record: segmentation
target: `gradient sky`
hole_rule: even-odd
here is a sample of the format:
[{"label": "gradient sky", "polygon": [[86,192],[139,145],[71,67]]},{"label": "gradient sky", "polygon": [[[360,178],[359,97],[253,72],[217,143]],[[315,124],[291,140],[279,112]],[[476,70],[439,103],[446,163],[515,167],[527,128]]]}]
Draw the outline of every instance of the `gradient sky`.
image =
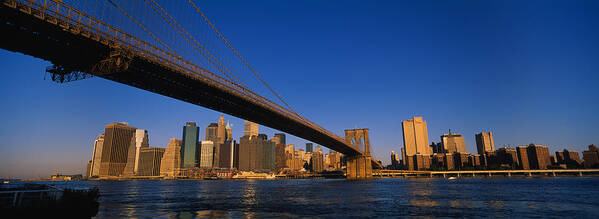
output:
[{"label": "gradient sky", "polygon": [[[439,136],[451,129],[465,136],[467,152],[476,153],[474,134],[481,131],[493,131],[496,147],[525,145],[532,142],[549,146],[551,153],[566,147],[581,152],[590,144],[599,144],[599,1],[502,1],[274,1],[202,1],[200,5],[207,15],[269,84],[283,96],[290,105],[307,118],[340,135],[348,128],[370,128],[370,137],[374,155],[388,164],[391,150],[398,152],[402,146],[401,121],[422,115],[428,124],[429,141],[439,142]],[[90,157],[94,138],[104,130],[104,125],[117,121],[127,121],[132,126],[149,130],[150,146],[165,147],[171,137],[180,138],[185,121],[195,121],[202,126],[201,137],[209,123],[216,122],[221,113],[96,77],[62,85],[44,79],[44,70],[50,63],[26,55],[0,50],[0,71],[3,77],[0,81],[0,121],[0,177],[46,177],[55,172],[66,174],[82,173]],[[243,120],[224,115],[231,121],[235,140],[242,135]],[[303,148],[307,141],[289,136],[287,142]],[[271,136],[275,131],[261,126],[261,131]]]}]

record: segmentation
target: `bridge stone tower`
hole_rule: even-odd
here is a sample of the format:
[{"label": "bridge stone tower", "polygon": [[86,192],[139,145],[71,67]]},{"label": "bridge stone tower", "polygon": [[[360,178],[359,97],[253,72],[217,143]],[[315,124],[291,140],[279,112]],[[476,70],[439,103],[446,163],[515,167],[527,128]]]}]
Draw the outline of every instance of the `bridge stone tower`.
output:
[{"label": "bridge stone tower", "polygon": [[346,175],[347,179],[367,179],[372,178],[372,168],[370,150],[370,145],[369,140],[368,129],[350,129],[345,131],[345,138],[346,142],[357,149],[363,153],[359,155],[350,155],[346,156],[347,168]]}]

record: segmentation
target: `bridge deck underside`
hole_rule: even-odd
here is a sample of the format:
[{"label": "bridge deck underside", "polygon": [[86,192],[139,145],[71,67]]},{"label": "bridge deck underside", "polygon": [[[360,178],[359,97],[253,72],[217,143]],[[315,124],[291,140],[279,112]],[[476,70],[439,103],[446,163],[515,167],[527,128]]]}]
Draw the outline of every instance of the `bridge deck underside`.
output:
[{"label": "bridge deck underside", "polygon": [[[362,153],[356,149],[348,146],[347,144],[276,112],[228,91],[212,86],[205,82],[174,71],[161,65],[139,57],[134,57],[127,70],[110,74],[97,76],[128,85],[160,94],[255,122],[317,143],[329,148],[347,155],[358,155]],[[10,8],[0,5],[0,47],[10,51],[18,52],[49,61],[56,65],[66,66],[74,70],[88,73],[91,66],[109,56],[111,50],[109,46],[89,38],[63,30],[57,26]]]}]

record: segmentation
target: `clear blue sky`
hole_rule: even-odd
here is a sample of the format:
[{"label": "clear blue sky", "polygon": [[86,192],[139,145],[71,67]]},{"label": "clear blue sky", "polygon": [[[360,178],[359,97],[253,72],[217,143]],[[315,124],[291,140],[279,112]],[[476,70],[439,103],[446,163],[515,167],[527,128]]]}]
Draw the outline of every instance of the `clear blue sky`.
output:
[{"label": "clear blue sky", "polygon": [[[429,141],[439,141],[439,136],[451,129],[465,136],[468,152],[476,153],[474,134],[481,131],[494,131],[496,147],[525,145],[532,142],[549,146],[552,153],[565,147],[582,152],[590,143],[599,144],[599,1],[297,1],[259,1],[203,2],[199,6],[252,65],[292,106],[306,117],[339,135],[347,128],[371,128],[371,142],[375,156],[388,164],[391,150],[399,151],[402,146],[401,121],[416,116],[423,116],[428,123]],[[0,177],[45,177],[56,171],[66,174],[82,173],[90,157],[94,138],[103,131],[104,125],[116,121],[127,121],[133,126],[149,130],[150,146],[165,147],[171,137],[181,138],[182,127],[186,121],[195,121],[204,126],[216,121],[221,113],[99,78],[95,78],[61,85],[42,78],[48,62],[0,49],[0,71],[3,77],[0,81],[0,121]],[[242,136],[243,120],[224,115],[232,122],[235,140]],[[307,141],[289,136],[288,142],[302,147]],[[270,137],[274,131],[260,126]]]}]

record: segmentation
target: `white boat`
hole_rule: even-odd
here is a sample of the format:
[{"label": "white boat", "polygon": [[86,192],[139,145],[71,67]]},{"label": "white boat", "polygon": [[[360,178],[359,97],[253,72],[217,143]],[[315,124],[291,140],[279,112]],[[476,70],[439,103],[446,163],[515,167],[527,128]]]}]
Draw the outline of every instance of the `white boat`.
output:
[{"label": "white boat", "polygon": [[458,178],[456,177],[450,177],[447,179],[452,180],[454,180]]}]

